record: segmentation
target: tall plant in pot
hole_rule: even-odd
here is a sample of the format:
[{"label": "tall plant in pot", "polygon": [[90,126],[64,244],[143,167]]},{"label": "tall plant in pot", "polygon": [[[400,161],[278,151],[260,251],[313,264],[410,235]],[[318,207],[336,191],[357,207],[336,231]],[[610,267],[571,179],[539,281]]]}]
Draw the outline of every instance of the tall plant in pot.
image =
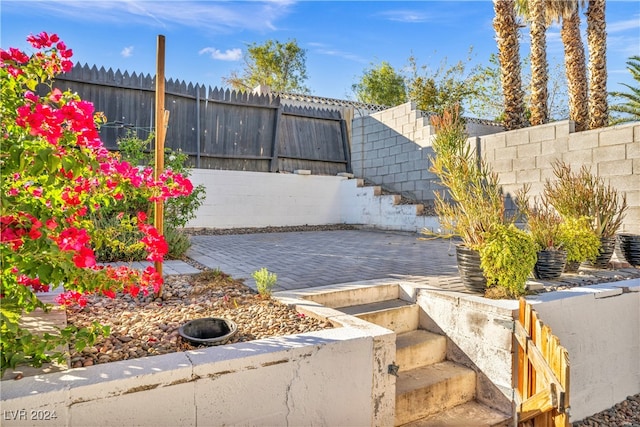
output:
[{"label": "tall plant in pot", "polygon": [[606,268],[614,251],[615,246],[616,234],[621,225],[628,207],[625,193],[619,194],[617,190],[606,184],[602,178],[594,176],[588,167],[584,166],[577,172],[572,171],[571,166],[561,161],[555,161],[553,165],[553,173],[557,179],[546,181],[543,194],[564,218],[575,218],[586,217],[591,218],[591,226],[596,235],[600,240],[601,245],[598,256],[588,264],[596,268]]},{"label": "tall plant in pot", "polygon": [[[444,112],[442,116],[432,116],[432,123],[437,132],[432,144],[435,155],[431,159],[431,171],[438,177],[446,192],[436,194],[435,205],[443,230],[459,237],[462,242],[456,249],[459,268],[464,284],[470,291],[482,292],[488,287],[500,288],[501,296],[515,297],[524,293],[526,280],[535,263],[535,248],[530,236],[513,226],[513,220],[505,216],[503,193],[496,174],[490,170],[486,163],[477,157],[476,153],[468,143],[463,122],[459,116],[457,107]],[[469,272],[463,267],[474,264],[476,268]]]},{"label": "tall plant in pot", "polygon": [[516,203],[520,212],[526,220],[526,226],[535,243],[537,252],[537,259],[534,269],[534,275],[537,279],[550,280],[560,277],[564,270],[567,259],[567,253],[560,233],[562,222],[562,218],[545,197],[530,199],[529,194],[530,186],[526,185],[516,193]]}]

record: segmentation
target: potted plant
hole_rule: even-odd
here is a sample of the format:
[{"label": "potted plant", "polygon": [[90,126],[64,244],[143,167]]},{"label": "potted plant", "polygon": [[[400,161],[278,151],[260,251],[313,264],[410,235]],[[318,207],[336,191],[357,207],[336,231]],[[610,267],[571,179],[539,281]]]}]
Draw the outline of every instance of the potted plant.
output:
[{"label": "potted plant", "polygon": [[626,233],[619,233],[618,238],[619,244],[622,255],[629,264],[635,267],[640,266],[640,235],[636,234]]},{"label": "potted plant", "polygon": [[591,225],[591,219],[588,217],[565,217],[559,227],[560,238],[563,243],[563,247],[567,252],[567,262],[565,268],[565,272],[576,272],[582,262],[594,262],[600,251],[601,242]]},{"label": "potted plant", "polygon": [[596,268],[606,268],[615,249],[616,233],[620,227],[628,207],[625,192],[619,195],[617,190],[606,184],[602,178],[592,175],[589,168],[583,166],[579,172],[573,172],[570,166],[561,161],[557,161],[552,164],[556,181],[547,180],[545,184],[544,195],[557,210],[563,218],[575,218],[586,217],[591,218],[591,226],[596,235],[600,240],[601,246],[598,256],[592,261],[588,261],[588,264]]},{"label": "potted plant", "polygon": [[435,206],[443,231],[459,237],[462,242],[456,248],[459,270],[465,286],[471,291],[482,292],[488,287],[498,287],[502,296],[515,297],[524,294],[526,280],[535,263],[535,246],[530,236],[513,225],[513,219],[505,216],[503,193],[496,174],[490,170],[486,163],[477,157],[476,153],[468,143],[464,125],[458,113],[458,107],[444,112],[442,116],[432,116],[432,123],[437,132],[432,144],[435,155],[431,157],[431,171],[439,178],[447,193],[436,193]]},{"label": "potted plant", "polygon": [[534,275],[537,279],[550,280],[560,277],[564,270],[567,259],[567,251],[561,233],[562,218],[556,210],[551,206],[546,198],[535,198],[531,201],[529,195],[530,186],[526,185],[516,193],[516,204],[521,214],[526,221],[526,227],[536,245],[537,259],[534,269]]}]

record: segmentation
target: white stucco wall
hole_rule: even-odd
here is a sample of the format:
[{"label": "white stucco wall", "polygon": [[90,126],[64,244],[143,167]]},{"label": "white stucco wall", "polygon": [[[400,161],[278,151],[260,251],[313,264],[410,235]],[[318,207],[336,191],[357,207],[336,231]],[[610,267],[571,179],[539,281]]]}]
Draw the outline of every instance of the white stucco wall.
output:
[{"label": "white stucco wall", "polygon": [[187,227],[229,228],[334,224],[341,222],[340,209],[340,185],[346,178],[334,176],[304,175],[235,171],[194,169],[190,178],[194,185],[204,184],[206,191],[206,199],[198,211],[196,218],[187,223]]},{"label": "white stucco wall", "polygon": [[[149,426],[295,425],[359,426],[372,425],[392,425],[395,405],[395,378],[385,370],[395,354],[394,334],[390,331],[336,311],[325,312],[333,324],[346,326],[316,332],[286,336],[98,365],[2,382],[2,426],[44,425],[49,426],[103,426],[126,425]],[[57,418],[46,421],[34,420],[33,415],[46,413]],[[305,301],[305,313],[312,313],[313,308]]]},{"label": "white stucco wall", "polygon": [[[574,422],[611,407],[632,395],[640,393],[640,299],[640,278],[618,282],[580,287],[526,297],[543,323],[549,326],[569,353],[570,373],[570,420]],[[497,402],[504,411],[506,400],[512,399],[512,345],[513,315],[518,313],[518,302],[514,300],[494,300],[452,292],[421,289],[417,295],[417,302],[424,311],[421,326],[429,330],[446,334],[451,342],[447,357],[476,369],[479,374],[478,399],[493,407]]]},{"label": "white stucco wall", "polygon": [[555,292],[527,298],[539,315],[540,319],[549,326],[569,353],[570,371],[570,419],[576,421],[606,409],[626,399],[627,396],[640,393],[640,278],[621,282],[572,289],[560,292]]},{"label": "white stucco wall", "polygon": [[434,230],[438,228],[437,218],[419,215],[419,208],[415,205],[396,205],[394,196],[379,196],[374,187],[361,187],[361,181],[337,176],[305,175],[196,169],[192,173],[191,180],[194,185],[204,184],[206,189],[206,199],[197,212],[197,216],[186,225],[191,228],[231,228],[281,226],[344,224],[360,225],[388,230],[419,232],[425,227]]}]

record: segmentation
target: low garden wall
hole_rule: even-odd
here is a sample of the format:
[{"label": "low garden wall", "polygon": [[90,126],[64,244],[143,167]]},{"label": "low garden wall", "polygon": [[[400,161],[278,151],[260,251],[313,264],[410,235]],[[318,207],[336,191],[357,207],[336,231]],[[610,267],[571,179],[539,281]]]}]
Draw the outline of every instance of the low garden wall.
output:
[{"label": "low garden wall", "polygon": [[[329,320],[338,327],[317,332],[280,337],[92,366],[2,382],[1,421],[2,426],[109,426],[118,425],[157,426],[248,425],[339,425],[344,426],[393,425],[395,377],[387,373],[386,368],[392,362],[395,346],[393,332],[337,312]],[[313,307],[304,310],[311,315]]]},{"label": "low garden wall", "polygon": [[190,228],[233,228],[254,227],[347,224],[371,227],[379,229],[418,232],[425,228],[438,229],[438,220],[434,217],[420,215],[418,205],[397,205],[395,195],[381,195],[378,188],[360,186],[361,182],[343,177],[216,170],[194,169],[191,178],[194,185],[203,184],[206,188],[206,199],[196,213],[196,217],[186,225]]},{"label": "low garden wall", "polygon": [[[539,319],[548,326],[568,351],[570,368],[570,420],[577,421],[611,407],[631,395],[640,394],[640,278],[619,282],[579,287],[527,297],[528,301],[539,314]],[[423,311],[420,325],[426,329],[447,335],[450,341],[449,358],[474,369],[479,373],[478,399],[486,404],[508,412],[509,403],[513,398],[512,385],[513,368],[512,364],[514,316],[518,311],[518,302],[514,300],[495,300],[432,289],[420,289],[417,294],[417,302]]]}]

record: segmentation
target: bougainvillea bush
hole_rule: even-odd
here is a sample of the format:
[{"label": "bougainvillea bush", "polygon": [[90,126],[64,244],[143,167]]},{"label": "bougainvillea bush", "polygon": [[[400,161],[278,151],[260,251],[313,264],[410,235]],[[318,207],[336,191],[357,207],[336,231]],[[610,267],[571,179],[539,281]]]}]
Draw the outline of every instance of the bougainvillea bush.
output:
[{"label": "bougainvillea bush", "polygon": [[[63,360],[64,355],[54,350],[74,338],[78,349],[93,342],[98,335],[108,333],[108,329],[97,324],[89,329],[78,330],[70,326],[55,333],[37,336],[20,325],[21,317],[37,309],[51,309],[38,298],[38,293],[64,287],[56,301],[61,305],[86,304],[86,295],[98,293],[114,298],[118,292],[136,295],[157,291],[163,282],[160,276],[151,266],[143,271],[97,264],[94,250],[105,241],[88,216],[124,199],[142,196],[154,201],[190,194],[193,187],[187,178],[168,170],[156,181],[151,168],[139,169],[121,159],[118,154],[107,151],[100,140],[98,128],[104,117],[94,112],[92,104],[82,100],[76,94],[53,89],[51,83],[55,76],[72,68],[71,52],[56,34],[42,33],[26,38],[35,50],[31,54],[12,48],[0,51],[0,109],[1,133],[0,168],[1,172],[0,217],[1,280],[0,287],[0,358],[2,372],[19,364],[39,365],[53,359]],[[133,217],[122,215],[123,226],[135,225],[141,233],[148,260],[159,262],[167,251],[166,240],[149,222],[149,212],[138,212]]]}]

